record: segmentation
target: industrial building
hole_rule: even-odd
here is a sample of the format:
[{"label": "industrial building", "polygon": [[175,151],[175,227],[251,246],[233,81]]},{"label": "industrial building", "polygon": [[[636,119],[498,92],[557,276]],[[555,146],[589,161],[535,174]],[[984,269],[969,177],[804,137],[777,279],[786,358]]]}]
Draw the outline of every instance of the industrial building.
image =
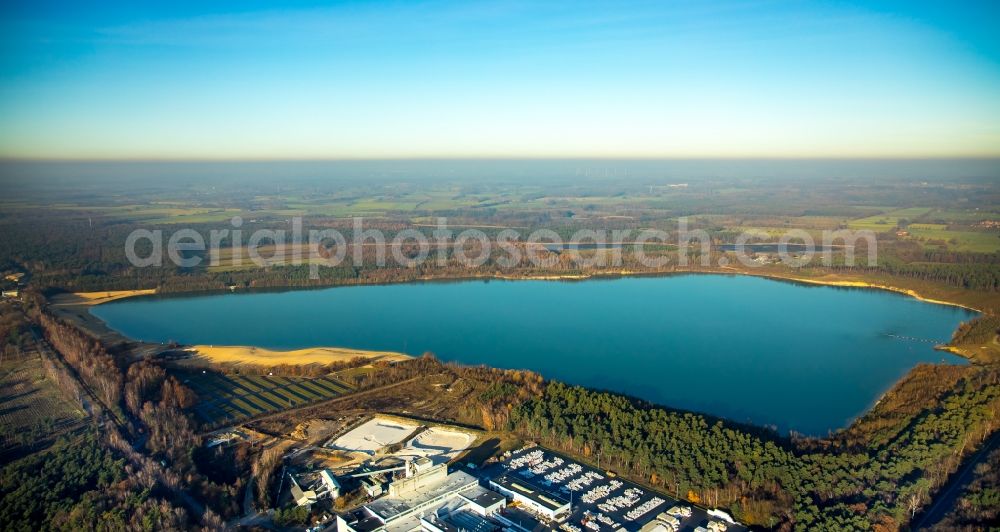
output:
[{"label": "industrial building", "polygon": [[340,484],[328,469],[323,469],[320,473],[320,477],[323,483],[327,493],[331,499],[335,499],[340,496],[341,486]]},{"label": "industrial building", "polygon": [[420,519],[420,527],[425,532],[494,532],[504,529],[501,524],[463,509],[455,511],[446,511],[442,509]]},{"label": "industrial building", "polygon": [[512,478],[507,474],[490,481],[490,486],[537,514],[550,520],[557,521],[567,516],[570,510],[570,501],[563,498],[556,494],[541,490]]},{"label": "industrial building", "polygon": [[456,530],[469,528],[473,523],[477,532],[489,532],[502,526],[489,518],[506,506],[506,498],[481,487],[477,478],[462,471],[448,473],[446,464],[435,465],[427,457],[407,463],[405,476],[390,483],[386,495],[365,505],[360,509],[347,515],[337,517],[337,528],[339,532],[409,532],[421,529],[432,532],[452,532],[452,526]]},{"label": "industrial building", "polygon": [[477,470],[482,479],[462,470],[449,472],[446,464],[437,464],[429,457],[417,457],[382,469],[357,472],[344,476],[361,479],[362,485],[375,499],[355,511],[337,517],[337,532],[498,532],[539,532],[545,530],[568,532],[742,532],[747,529],[722,511],[700,508],[618,477],[614,472],[600,470],[550,450],[539,447],[529,447],[507,454],[496,464]]},{"label": "industrial building", "polygon": [[318,496],[314,490],[303,490],[293,475],[288,475],[290,480],[290,488],[291,496],[298,506],[308,506],[314,503],[318,500]]},{"label": "industrial building", "polygon": [[467,502],[470,510],[484,517],[496,515],[506,507],[506,498],[498,493],[481,487],[477,487],[460,493],[459,498]]},{"label": "industrial building", "polygon": [[[305,476],[306,479],[313,478],[311,482],[306,483],[301,475],[298,479],[293,473],[288,473],[289,481],[289,489],[292,500],[299,506],[309,506],[323,498],[335,499],[341,495],[341,486],[339,482],[329,470],[324,469],[319,472],[318,477]],[[310,485],[309,489],[303,489],[302,484]]]},{"label": "industrial building", "polygon": [[442,464],[435,466],[429,458],[423,457],[406,463],[406,476],[389,484],[388,497],[402,497],[429,487],[440,485],[448,477],[447,464]]}]

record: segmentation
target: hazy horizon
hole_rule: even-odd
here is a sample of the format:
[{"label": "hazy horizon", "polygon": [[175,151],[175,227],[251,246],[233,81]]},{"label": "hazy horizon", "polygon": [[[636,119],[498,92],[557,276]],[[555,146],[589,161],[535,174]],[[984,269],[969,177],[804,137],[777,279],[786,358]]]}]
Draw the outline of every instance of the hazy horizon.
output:
[{"label": "hazy horizon", "polygon": [[504,179],[514,181],[521,179],[642,180],[697,180],[709,178],[734,179],[744,178],[795,179],[900,179],[909,180],[1000,179],[1000,158],[650,158],[397,158],[393,159],[295,160],[135,160],[76,161],[0,160],[0,180],[30,185],[32,179],[57,181],[79,179],[133,180],[234,178],[243,180],[264,179],[284,180],[338,178],[427,179]]},{"label": "hazy horizon", "polygon": [[1000,157],[1000,44],[992,32],[998,6],[988,2],[968,2],[962,5],[913,2],[794,3],[744,2],[523,3],[434,1],[415,5],[389,2],[294,3],[107,3],[94,7],[59,0],[0,6],[0,116],[0,158],[46,159],[338,159],[588,157],[611,158]]}]

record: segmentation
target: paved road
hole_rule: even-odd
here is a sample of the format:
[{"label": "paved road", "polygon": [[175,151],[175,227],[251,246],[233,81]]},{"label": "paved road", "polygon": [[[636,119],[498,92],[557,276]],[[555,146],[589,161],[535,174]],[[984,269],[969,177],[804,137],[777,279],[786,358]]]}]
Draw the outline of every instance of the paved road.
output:
[{"label": "paved road", "polygon": [[958,472],[948,482],[932,504],[913,524],[913,530],[927,529],[934,526],[951,510],[971,480],[975,466],[985,460],[989,453],[1000,445],[1000,430],[994,432],[974,455],[967,459]]}]

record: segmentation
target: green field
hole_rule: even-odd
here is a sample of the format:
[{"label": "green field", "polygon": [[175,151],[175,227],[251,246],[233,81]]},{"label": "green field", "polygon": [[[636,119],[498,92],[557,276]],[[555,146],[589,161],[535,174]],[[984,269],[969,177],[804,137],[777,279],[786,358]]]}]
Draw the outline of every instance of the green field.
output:
[{"label": "green field", "polygon": [[919,207],[893,210],[881,214],[853,220],[848,224],[851,229],[884,232],[895,231],[900,224],[909,233],[901,238],[917,241],[927,249],[943,248],[953,251],[989,253],[1000,251],[1000,232],[982,230],[969,224],[984,220],[994,219],[998,217],[996,213],[985,211],[964,211]]},{"label": "green field", "polygon": [[936,248],[944,244],[949,250],[989,253],[1000,251],[1000,232],[948,230],[945,225],[935,224],[912,224],[907,229],[910,234],[910,238],[918,240],[927,248]]},{"label": "green field", "polygon": [[870,230],[878,232],[883,232],[892,230],[898,225],[900,220],[915,221],[929,214],[934,209],[917,207],[913,208],[898,209],[882,214],[854,220],[848,224],[851,229],[862,230]]},{"label": "green field", "polygon": [[985,220],[997,219],[1000,214],[992,210],[961,210],[923,207],[906,208],[891,210],[878,214],[850,221],[849,226],[853,229],[889,230],[895,227],[903,219],[912,225],[923,224],[943,225],[952,224],[971,224]]},{"label": "green field", "polygon": [[311,378],[252,375],[229,375],[213,372],[184,372],[177,376],[196,393],[199,399],[193,410],[199,419],[209,426],[221,426],[281,410],[303,406],[318,401],[327,400],[352,391],[351,387],[332,376]]}]

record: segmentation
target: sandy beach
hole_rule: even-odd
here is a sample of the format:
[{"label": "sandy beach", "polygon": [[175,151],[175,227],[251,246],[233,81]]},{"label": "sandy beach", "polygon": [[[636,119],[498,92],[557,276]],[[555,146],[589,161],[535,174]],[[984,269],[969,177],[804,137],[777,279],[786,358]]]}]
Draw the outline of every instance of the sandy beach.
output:
[{"label": "sandy beach", "polygon": [[271,366],[282,364],[296,364],[301,365],[314,364],[326,364],[347,361],[357,357],[365,357],[374,360],[396,361],[411,358],[403,353],[392,352],[370,351],[345,348],[327,347],[316,347],[284,351],[272,350],[251,346],[220,346],[196,345],[189,348],[208,360],[218,363],[241,363]]},{"label": "sandy beach", "polygon": [[79,305],[92,306],[120,299],[144,295],[151,295],[156,293],[156,289],[143,289],[139,290],[100,291],[96,292],[76,292],[69,294],[61,294],[53,298],[53,303],[57,305]]}]

